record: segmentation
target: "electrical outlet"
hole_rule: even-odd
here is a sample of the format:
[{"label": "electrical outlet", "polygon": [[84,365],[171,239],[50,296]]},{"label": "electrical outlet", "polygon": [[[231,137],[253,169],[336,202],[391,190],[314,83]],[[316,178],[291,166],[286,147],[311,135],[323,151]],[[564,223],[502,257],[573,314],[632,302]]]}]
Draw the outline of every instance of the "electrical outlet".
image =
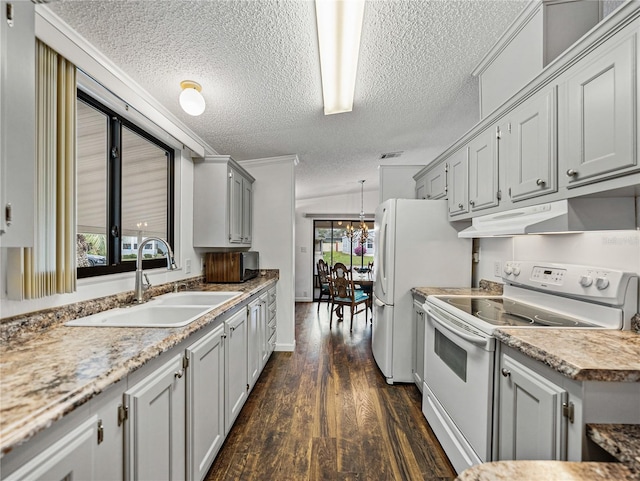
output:
[{"label": "electrical outlet", "polygon": [[185,259],[185,274],[190,274],[191,272],[191,259]]},{"label": "electrical outlet", "polygon": [[501,263],[500,261],[495,261],[494,264],[494,276],[497,277],[501,277],[502,272]]},{"label": "electrical outlet", "polygon": [[205,257],[203,256],[200,257],[201,273],[205,272]]}]

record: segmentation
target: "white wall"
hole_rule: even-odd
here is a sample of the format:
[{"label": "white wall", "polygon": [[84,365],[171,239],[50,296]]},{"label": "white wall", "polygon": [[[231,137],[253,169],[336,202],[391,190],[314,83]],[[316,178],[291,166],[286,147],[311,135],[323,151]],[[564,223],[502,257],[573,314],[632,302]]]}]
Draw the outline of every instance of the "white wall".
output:
[{"label": "white wall", "polygon": [[[361,195],[359,191],[355,193],[300,200],[296,201],[295,208],[296,227],[295,232],[295,297],[297,301],[312,301],[313,292],[313,218],[305,217],[307,213],[320,214],[355,214],[356,220],[361,208]],[[364,191],[363,200],[364,212],[373,214],[378,204],[378,190]]]},{"label": "white wall", "polygon": [[277,287],[277,335],[276,351],[293,351],[295,347],[295,310],[294,295],[295,275],[294,268],[295,214],[295,166],[298,161],[297,156],[286,156],[274,158],[254,160],[239,162],[247,171],[256,178],[253,189],[253,209],[252,250],[260,252],[260,267],[266,269],[279,269],[280,277]]},{"label": "white wall", "polygon": [[480,240],[480,260],[478,268],[478,278],[500,282],[501,278],[494,276],[494,262],[499,261],[503,266],[505,261],[512,260],[536,260],[598,266],[611,268],[634,272],[640,275],[640,230],[623,230],[621,231],[608,231],[586,232],[579,234],[537,235],[518,236],[511,238],[485,238]]}]

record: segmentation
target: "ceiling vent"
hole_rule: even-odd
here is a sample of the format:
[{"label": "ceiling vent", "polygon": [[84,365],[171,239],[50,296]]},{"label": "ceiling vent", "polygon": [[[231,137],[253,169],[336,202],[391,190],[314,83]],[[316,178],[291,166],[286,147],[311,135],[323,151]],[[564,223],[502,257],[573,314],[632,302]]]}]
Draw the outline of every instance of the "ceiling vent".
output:
[{"label": "ceiling vent", "polygon": [[381,154],[380,159],[387,159],[400,157],[402,155],[403,151],[399,151],[395,152],[390,152]]}]

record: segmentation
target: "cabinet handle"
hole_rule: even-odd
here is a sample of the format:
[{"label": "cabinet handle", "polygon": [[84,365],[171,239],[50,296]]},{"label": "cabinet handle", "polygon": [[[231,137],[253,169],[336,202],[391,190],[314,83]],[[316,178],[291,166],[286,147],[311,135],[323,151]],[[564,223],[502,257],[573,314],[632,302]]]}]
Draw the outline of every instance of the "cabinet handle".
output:
[{"label": "cabinet handle", "polygon": [[511,371],[505,368],[502,368],[501,371],[502,376],[504,376],[506,378],[510,377]]},{"label": "cabinet handle", "polygon": [[536,185],[541,186],[545,185],[545,180],[541,179],[537,179],[536,184]]},{"label": "cabinet handle", "polygon": [[578,175],[578,172],[576,170],[572,169],[568,169],[566,172],[566,175],[569,177],[574,177]]},{"label": "cabinet handle", "polygon": [[463,207],[464,207],[462,203],[459,203],[458,206],[459,209],[463,209]]},{"label": "cabinet handle", "polygon": [[179,370],[174,373],[175,378],[182,378],[184,373],[184,370]]},{"label": "cabinet handle", "polygon": [[231,326],[230,329],[231,332],[235,331],[235,327],[233,326]]},{"label": "cabinet handle", "polygon": [[12,205],[11,203],[7,203],[5,207],[5,221],[7,226],[10,226],[12,222]]},{"label": "cabinet handle", "polygon": [[469,201],[469,204],[472,206],[476,205],[475,204],[475,202],[476,201],[473,200]]}]

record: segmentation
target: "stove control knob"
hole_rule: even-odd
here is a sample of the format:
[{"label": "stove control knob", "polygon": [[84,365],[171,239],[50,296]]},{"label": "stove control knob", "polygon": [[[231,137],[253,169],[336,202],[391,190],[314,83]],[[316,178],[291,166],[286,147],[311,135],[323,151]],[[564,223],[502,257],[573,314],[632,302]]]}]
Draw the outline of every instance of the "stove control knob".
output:
[{"label": "stove control knob", "polygon": [[596,279],[596,286],[598,290],[602,290],[606,289],[609,285],[609,280],[605,277],[599,277],[597,278]]},{"label": "stove control knob", "polygon": [[513,270],[510,264],[506,264],[504,268],[504,273],[507,275],[511,275],[513,272]]},{"label": "stove control knob", "polygon": [[586,287],[588,287],[592,285],[593,281],[592,277],[588,275],[581,275],[580,278],[579,282],[581,286]]},{"label": "stove control knob", "polygon": [[521,272],[520,267],[516,265],[517,266],[513,266],[512,271],[514,276],[519,276]]}]

